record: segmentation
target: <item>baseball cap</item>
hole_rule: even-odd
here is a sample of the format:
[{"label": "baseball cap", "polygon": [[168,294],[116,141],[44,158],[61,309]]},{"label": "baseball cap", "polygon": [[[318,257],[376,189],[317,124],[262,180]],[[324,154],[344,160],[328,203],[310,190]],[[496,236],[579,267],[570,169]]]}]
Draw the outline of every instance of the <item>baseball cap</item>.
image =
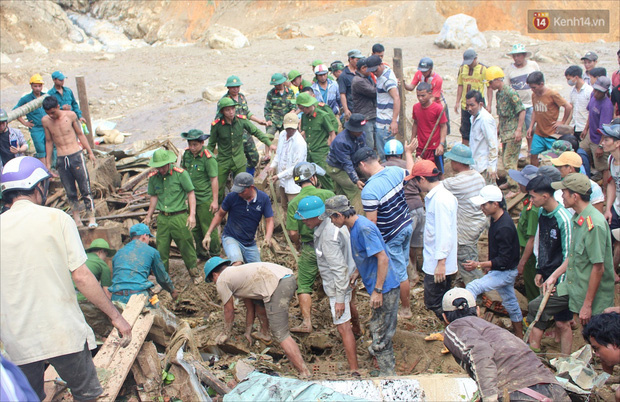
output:
[{"label": "baseball cap", "polygon": [[552,182],[551,187],[557,190],[562,189],[567,189],[582,195],[587,195],[591,190],[591,184],[589,178],[583,174],[579,173],[572,173],[568,175],[561,181]]},{"label": "baseball cap", "polygon": [[52,79],[54,80],[56,79],[60,80],[64,80],[66,78],[64,74],[63,73],[59,71],[54,71],[56,72],[52,73]]},{"label": "baseball cap", "polygon": [[434,162],[427,160],[422,160],[415,163],[409,176],[406,177],[405,180],[410,180],[416,177],[430,177],[439,175],[441,173],[437,168]]},{"label": "baseball cap", "polygon": [[357,64],[357,68],[360,69],[362,67],[367,66],[367,64],[368,58],[364,57],[365,58],[358,59]]},{"label": "baseball cap", "polygon": [[462,65],[470,65],[474,60],[477,56],[477,52],[473,49],[469,49],[465,51],[463,55],[463,61]]},{"label": "baseball cap", "polygon": [[508,173],[510,177],[518,183],[526,187],[530,180],[537,176],[539,168],[535,166],[531,165],[527,165],[520,171],[512,169],[509,169]]},{"label": "baseball cap", "polygon": [[367,71],[371,72],[375,72],[378,68],[378,66],[382,64],[382,60],[379,56],[373,55],[368,57],[366,61]]},{"label": "baseball cap", "polygon": [[598,55],[595,53],[591,51],[589,51],[580,59],[582,60],[586,59],[591,61],[595,61],[598,60]]},{"label": "baseball cap", "polygon": [[557,168],[553,166],[549,165],[543,165],[538,168],[538,173],[536,174],[549,177],[552,181],[561,181],[561,174]]},{"label": "baseball cap", "polygon": [[576,152],[572,151],[566,151],[561,154],[558,158],[551,158],[551,163],[555,166],[563,166],[568,165],[576,168],[580,168],[582,164],[582,160],[580,156]]},{"label": "baseball cap", "polygon": [[620,140],[620,119],[614,119],[610,124],[606,124],[602,125],[601,129],[596,130],[600,133],[600,134],[608,136],[613,138],[617,140]]},{"label": "baseball cap", "polygon": [[345,124],[345,128],[351,132],[360,132],[364,131],[364,126],[365,126],[367,122],[364,115],[359,113],[353,113]]},{"label": "baseball cap", "polygon": [[283,123],[283,128],[286,129],[288,128],[297,129],[299,120],[297,114],[293,111],[291,111],[284,116]]},{"label": "baseball cap", "polygon": [[246,172],[242,172],[235,176],[231,190],[231,191],[236,193],[240,193],[250,187],[254,184],[254,177],[250,174]]},{"label": "baseball cap", "polygon": [[360,58],[364,57],[361,51],[357,49],[351,49],[347,54],[348,58]]},{"label": "baseball cap", "polygon": [[149,227],[145,224],[143,223],[139,223],[132,226],[131,227],[129,233],[131,238],[132,237],[139,236],[147,234],[151,237],[155,237],[151,234]]},{"label": "baseball cap", "polygon": [[425,72],[433,68],[433,60],[427,57],[423,57],[420,61],[418,65],[418,70],[422,72]]},{"label": "baseball cap", "polygon": [[322,213],[319,218],[322,220],[324,220],[329,217],[335,213],[341,213],[347,211],[352,207],[348,199],[345,195],[338,195],[325,200],[325,212]]},{"label": "baseball cap", "polygon": [[611,83],[610,79],[606,76],[601,76],[597,78],[596,82],[592,85],[593,89],[601,91],[606,93],[608,92],[611,85]]},{"label": "baseball cap", "polygon": [[492,185],[487,185],[480,190],[480,194],[477,196],[471,197],[470,200],[473,204],[477,205],[481,205],[490,202],[501,202],[503,199],[503,194],[499,187]]},{"label": "baseball cap", "polygon": [[377,154],[376,153],[372,148],[366,146],[361,148],[354,153],[352,157],[352,162],[354,166],[356,166],[361,162],[365,161],[370,158],[377,158]]},{"label": "baseball cap", "polygon": [[454,304],[455,300],[462,298],[466,300],[469,308],[476,306],[476,302],[474,297],[472,293],[468,290],[464,288],[458,288],[458,287],[450,290],[444,294],[442,301],[442,310],[445,312],[455,311],[460,308]]}]

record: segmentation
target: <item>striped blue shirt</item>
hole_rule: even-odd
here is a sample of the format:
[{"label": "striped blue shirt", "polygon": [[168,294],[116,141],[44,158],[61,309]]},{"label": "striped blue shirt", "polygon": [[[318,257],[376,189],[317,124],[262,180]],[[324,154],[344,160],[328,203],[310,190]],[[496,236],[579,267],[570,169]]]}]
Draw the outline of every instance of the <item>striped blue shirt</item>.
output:
[{"label": "striped blue shirt", "polygon": [[363,209],[367,212],[377,211],[377,225],[383,237],[385,242],[388,242],[395,236],[405,227],[412,224],[404,194],[404,179],[409,172],[399,167],[393,166],[386,167],[369,178],[361,193]]},{"label": "striped blue shirt", "polygon": [[393,99],[389,92],[392,88],[397,88],[397,80],[394,73],[387,65],[383,74],[379,77],[377,77],[376,88],[377,86],[377,108],[376,125],[383,126],[390,125],[393,117]]}]

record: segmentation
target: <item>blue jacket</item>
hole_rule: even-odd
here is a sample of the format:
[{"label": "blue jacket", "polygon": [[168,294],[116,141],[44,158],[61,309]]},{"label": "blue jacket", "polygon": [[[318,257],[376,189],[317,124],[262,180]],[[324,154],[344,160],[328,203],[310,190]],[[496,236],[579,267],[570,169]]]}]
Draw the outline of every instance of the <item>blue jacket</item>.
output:
[{"label": "blue jacket", "polygon": [[349,176],[352,182],[356,184],[359,179],[351,159],[355,152],[366,145],[366,140],[364,134],[357,138],[351,135],[347,129],[345,129],[337,135],[330,145],[330,150],[327,159],[327,165],[344,170]]},{"label": "blue jacket", "polygon": [[70,105],[72,111],[76,113],[78,119],[82,117],[82,114],[78,104],[72,91],[72,90],[67,87],[63,87],[63,92],[62,97],[55,87],[54,87],[48,91],[48,94],[56,97],[58,101],[61,108],[65,105]]},{"label": "blue jacket", "polygon": [[341,103],[339,89],[338,84],[328,78],[327,83],[327,99],[323,99],[323,97],[321,93],[321,89],[318,82],[314,82],[311,87],[312,88],[316,98],[320,102],[325,103],[332,108],[333,112],[337,115],[340,111]]},{"label": "blue jacket", "polygon": [[165,268],[161,259],[160,254],[157,250],[135,238],[118,251],[113,258],[113,271],[112,284],[108,289],[111,293],[122,291],[136,291],[147,290],[155,285],[147,279],[152,272],[154,274],[158,283],[166,290],[171,293],[174,289],[173,284]]}]

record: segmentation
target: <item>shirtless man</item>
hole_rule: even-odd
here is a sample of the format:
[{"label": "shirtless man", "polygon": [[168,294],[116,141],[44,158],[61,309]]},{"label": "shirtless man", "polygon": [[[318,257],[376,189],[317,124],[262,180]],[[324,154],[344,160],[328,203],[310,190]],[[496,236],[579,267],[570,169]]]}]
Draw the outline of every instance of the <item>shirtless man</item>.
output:
[{"label": "shirtless man", "polygon": [[61,110],[57,98],[49,95],[43,102],[43,108],[47,115],[43,117],[41,121],[45,132],[46,146],[46,168],[51,168],[53,146],[55,145],[57,150],[57,169],[71,206],[72,214],[77,226],[81,228],[82,224],[80,217],[77,190],[78,186],[86,208],[89,221],[89,228],[96,228],[94,212],[94,203],[90,187],[89,177],[82,151],[82,146],[86,149],[91,160],[95,163],[96,159],[81,128],[77,116],[74,112]]}]

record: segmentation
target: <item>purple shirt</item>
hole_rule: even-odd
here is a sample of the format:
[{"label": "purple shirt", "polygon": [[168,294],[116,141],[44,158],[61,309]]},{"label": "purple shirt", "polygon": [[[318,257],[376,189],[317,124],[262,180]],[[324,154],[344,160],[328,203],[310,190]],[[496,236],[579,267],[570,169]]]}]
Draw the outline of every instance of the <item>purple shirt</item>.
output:
[{"label": "purple shirt", "polygon": [[586,109],[589,111],[589,127],[590,139],[593,143],[598,144],[601,142],[601,135],[596,131],[601,128],[603,124],[609,124],[613,117],[613,105],[610,99],[606,96],[600,101],[595,98],[593,93]]}]

